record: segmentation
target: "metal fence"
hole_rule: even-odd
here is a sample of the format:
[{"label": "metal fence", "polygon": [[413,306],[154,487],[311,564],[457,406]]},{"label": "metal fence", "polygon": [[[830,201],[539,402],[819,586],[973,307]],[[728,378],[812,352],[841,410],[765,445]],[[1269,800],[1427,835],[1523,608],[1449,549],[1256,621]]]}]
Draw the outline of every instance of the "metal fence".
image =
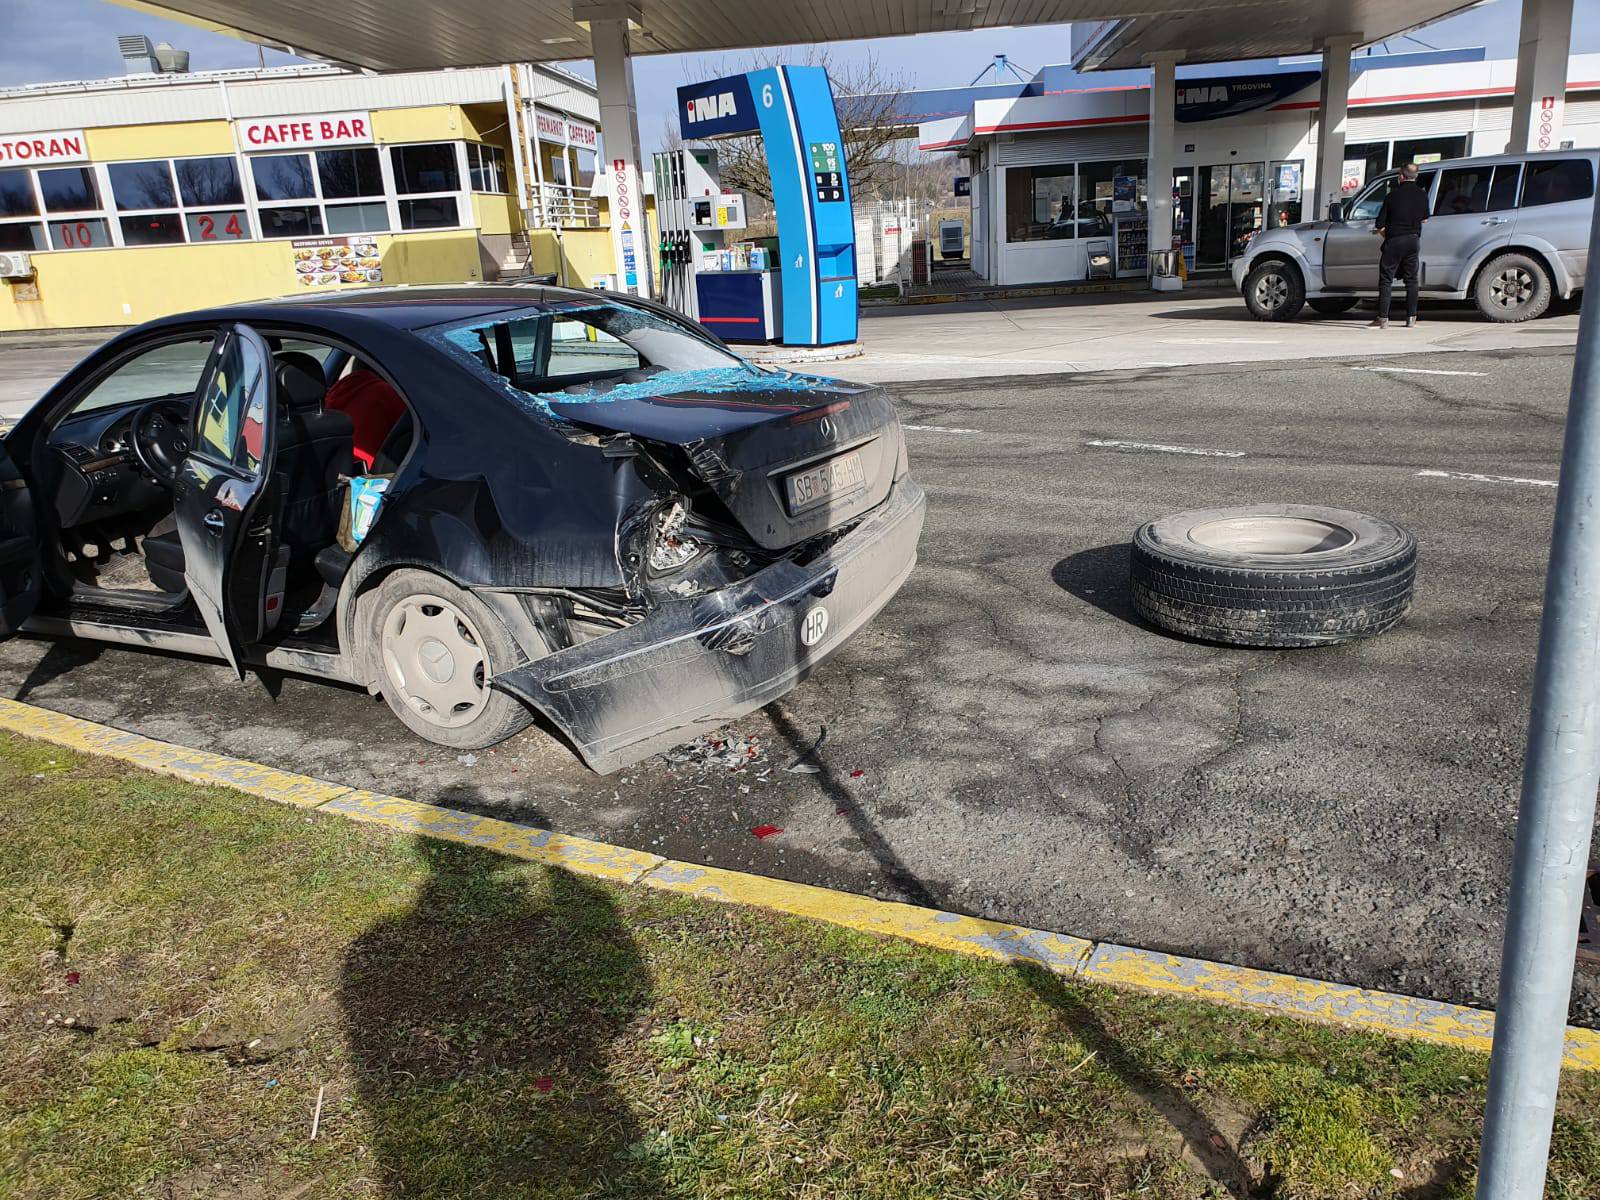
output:
[{"label": "metal fence", "polygon": [[597,203],[587,190],[567,185],[545,183],[534,185],[533,202],[524,214],[530,227],[539,228],[571,227],[588,228],[598,227],[600,223]]}]

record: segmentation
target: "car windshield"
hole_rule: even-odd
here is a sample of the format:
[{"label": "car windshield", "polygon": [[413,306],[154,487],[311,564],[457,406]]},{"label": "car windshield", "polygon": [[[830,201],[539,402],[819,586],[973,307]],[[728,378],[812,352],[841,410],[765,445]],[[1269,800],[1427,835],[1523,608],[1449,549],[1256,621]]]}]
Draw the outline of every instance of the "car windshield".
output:
[{"label": "car windshield", "polygon": [[520,399],[549,414],[548,401],[607,401],[688,388],[730,390],[769,378],[767,373],[674,321],[635,308],[606,301],[575,301],[565,304],[516,310],[425,329],[422,336]]}]

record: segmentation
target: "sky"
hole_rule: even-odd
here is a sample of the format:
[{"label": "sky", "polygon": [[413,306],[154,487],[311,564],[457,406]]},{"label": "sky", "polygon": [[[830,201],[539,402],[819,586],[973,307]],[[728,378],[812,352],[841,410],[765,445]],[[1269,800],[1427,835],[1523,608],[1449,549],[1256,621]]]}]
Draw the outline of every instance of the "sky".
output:
[{"label": "sky", "polygon": [[[103,77],[122,73],[115,37],[128,33],[144,33],[154,42],[166,41],[191,52],[193,70],[256,66],[256,46],[97,0],[0,0],[0,86]],[[831,48],[836,60],[860,61],[875,54],[882,74],[924,88],[967,85],[1000,52],[1028,73],[1070,58],[1068,27],[1062,25],[928,35],[840,44]],[[641,139],[647,147],[657,145],[675,110],[675,89],[687,79],[736,73],[749,65],[748,52],[687,56],[646,56],[635,59],[635,83]],[[1419,31],[1415,38],[1389,42],[1391,52],[1484,45],[1493,57],[1515,56],[1520,8],[1518,0],[1492,0],[1484,5]],[[1577,0],[1572,42],[1573,52],[1600,51],[1600,4]],[[298,61],[277,52],[265,51],[268,66]],[[1087,86],[1103,85],[1110,81],[1103,75],[1090,77]],[[568,65],[591,78],[587,62]]]}]

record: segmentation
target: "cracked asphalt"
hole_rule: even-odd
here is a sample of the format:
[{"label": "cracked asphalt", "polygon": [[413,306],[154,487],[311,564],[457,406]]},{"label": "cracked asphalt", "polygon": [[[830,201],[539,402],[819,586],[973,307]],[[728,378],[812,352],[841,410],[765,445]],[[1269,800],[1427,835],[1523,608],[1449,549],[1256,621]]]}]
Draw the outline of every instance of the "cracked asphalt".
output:
[{"label": "cracked asphalt", "polygon": [[[920,565],[901,593],[841,654],[783,701],[735,724],[730,734],[758,739],[759,755],[747,769],[658,759],[607,778],[588,774],[556,739],[536,729],[493,751],[463,756],[413,739],[379,702],[348,689],[289,677],[234,683],[221,667],[147,652],[23,639],[0,646],[0,693],[155,736],[361,786],[464,807],[683,858],[898,898],[1080,935],[1479,1005],[1492,1005],[1554,488],[1419,474],[1421,470],[1554,481],[1572,356],[1566,349],[1278,362],[897,386],[915,473],[931,499]],[[1379,639],[1313,650],[1251,652],[1189,643],[1142,626],[1126,600],[1127,542],[1139,523],[1172,510],[1255,501],[1321,503],[1369,511],[1409,525],[1421,543],[1415,608],[1404,623]],[[1579,972],[1574,1017],[1600,1025],[1600,974]],[[1244,452],[1233,458],[1089,447],[1094,439]],[[783,770],[826,729],[813,774]],[[783,831],[762,840],[749,831],[766,823]],[[1375,352],[1404,331],[1373,335]]]}]

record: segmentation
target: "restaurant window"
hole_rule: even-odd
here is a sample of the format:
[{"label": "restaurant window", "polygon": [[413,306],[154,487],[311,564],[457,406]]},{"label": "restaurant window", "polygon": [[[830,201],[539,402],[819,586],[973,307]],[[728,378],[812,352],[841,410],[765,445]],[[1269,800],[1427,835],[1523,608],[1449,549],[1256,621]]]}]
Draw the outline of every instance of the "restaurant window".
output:
[{"label": "restaurant window", "polygon": [[1075,167],[1071,164],[1009,168],[1006,173],[1007,241],[1015,242],[1075,237],[1075,208],[1077,199]]},{"label": "restaurant window", "polygon": [[24,169],[0,170],[0,250],[28,252],[45,249],[44,228],[37,218],[38,206],[29,172]]},{"label": "restaurant window", "polygon": [[286,238],[383,231],[391,228],[382,175],[380,152],[372,146],[294,154],[253,156],[250,164],[260,205],[259,210],[263,238]]},{"label": "restaurant window", "polygon": [[469,173],[471,180],[471,190],[477,192],[508,193],[505,154],[500,147],[469,142],[466,147]]},{"label": "restaurant window", "polygon": [[575,148],[576,177],[576,186],[587,192],[592,190],[595,178],[597,157],[595,151],[584,148]]},{"label": "restaurant window", "polygon": [[402,195],[442,192],[456,192],[461,190],[455,143],[431,143],[391,147],[391,156],[396,192]]},{"label": "restaurant window", "polygon": [[187,208],[238,206],[243,205],[244,199],[236,161],[231,157],[211,157],[176,160],[174,164],[182,203]]},{"label": "restaurant window", "polygon": [[119,221],[123,244],[131,246],[181,243],[185,241],[183,221],[176,210],[178,205],[170,160],[154,160],[141,162],[121,162],[109,164],[107,170],[115,205],[121,214]]},{"label": "restaurant window", "polygon": [[66,219],[51,220],[48,225],[50,243],[53,250],[109,247],[113,244],[108,221],[102,218],[86,217],[71,217]]},{"label": "restaurant window", "polygon": [[344,199],[373,196],[381,197],[384,193],[378,149],[366,148],[320,151],[316,155],[319,182],[324,199]]},{"label": "restaurant window", "polygon": [[85,167],[67,167],[38,170],[37,175],[40,195],[46,211],[54,213],[67,213],[98,210],[101,206],[93,169]]},{"label": "restaurant window", "polygon": [[[432,143],[390,147],[392,172],[396,191],[401,198],[397,206],[402,230],[457,227],[460,223],[458,196],[460,185],[456,143]],[[433,195],[427,193],[449,193]]]}]

